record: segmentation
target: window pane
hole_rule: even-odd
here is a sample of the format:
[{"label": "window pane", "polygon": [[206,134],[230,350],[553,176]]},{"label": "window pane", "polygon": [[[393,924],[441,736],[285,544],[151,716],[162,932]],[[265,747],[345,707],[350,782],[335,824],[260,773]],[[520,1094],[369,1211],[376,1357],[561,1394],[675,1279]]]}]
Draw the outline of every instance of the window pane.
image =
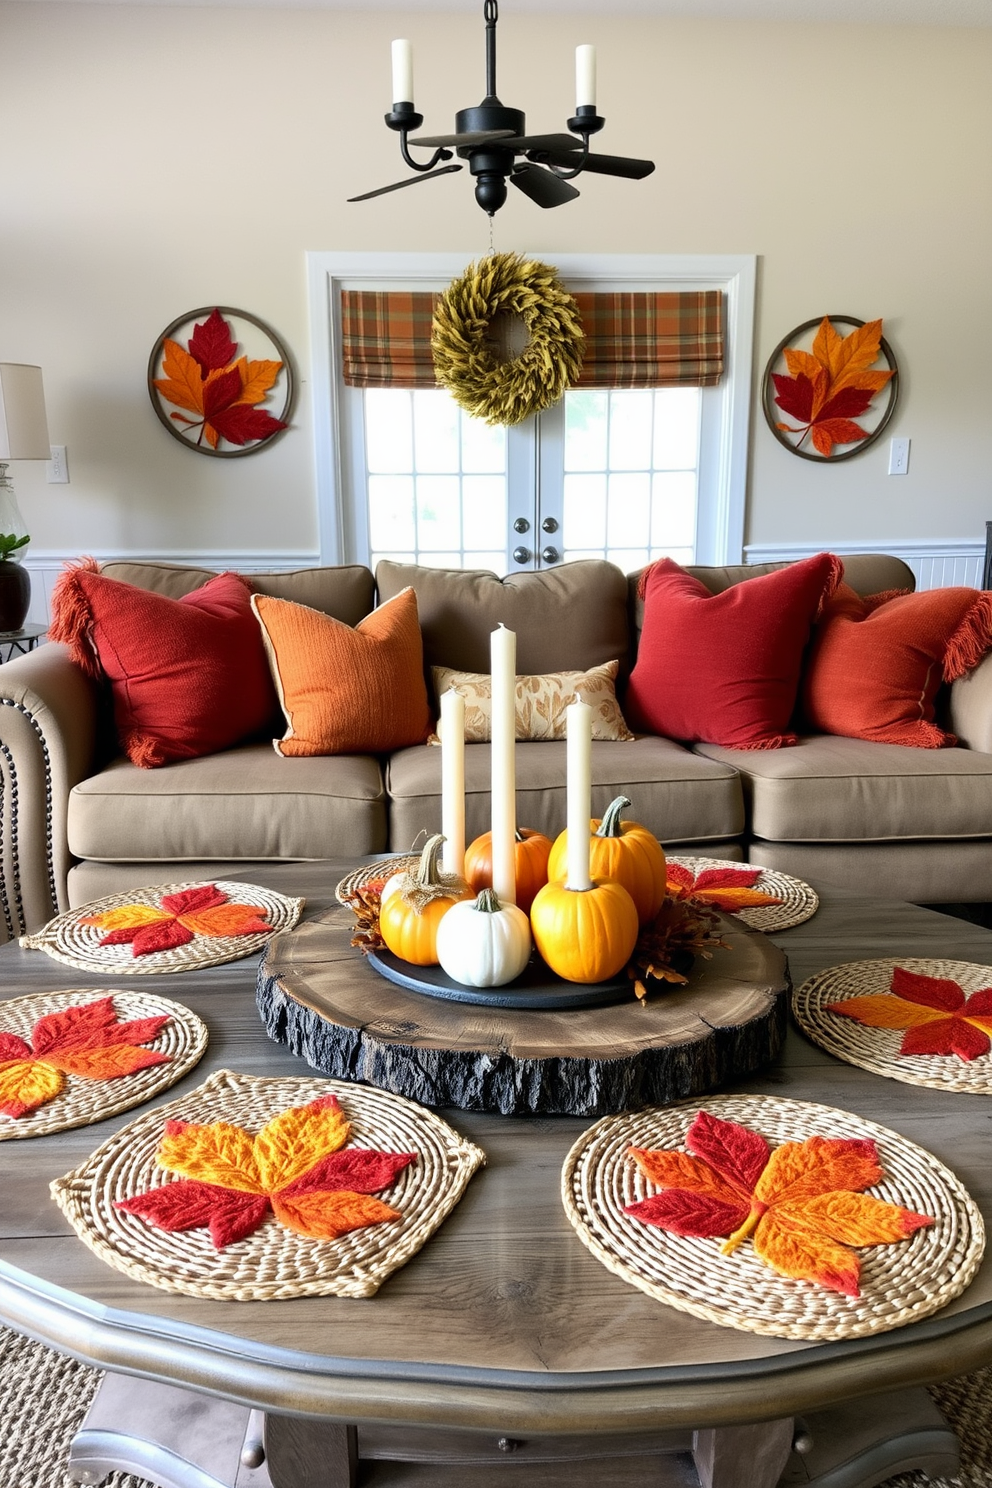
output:
[{"label": "window pane", "polygon": [[653,479],[652,492],[651,536],[652,548],[667,550],[671,547],[692,548],[695,540],[696,510],[696,476],[694,471],[656,474]]},{"label": "window pane", "polygon": [[466,548],[503,549],[505,555],[506,527],[506,482],[501,476],[464,476],[462,483],[462,505],[463,541]]},{"label": "window pane", "polygon": [[412,432],[411,401],[409,392],[397,389],[378,389],[366,391],[365,407],[366,447],[368,470],[375,473],[406,472],[412,470]]},{"label": "window pane", "polygon": [[697,465],[701,408],[701,390],[697,388],[674,388],[661,391],[655,398],[653,463],[655,469],[683,470],[694,469]]},{"label": "window pane", "polygon": [[465,551],[463,564],[464,568],[490,570],[498,575],[503,575],[506,568],[506,561],[505,548],[494,551]]},{"label": "window pane", "polygon": [[375,550],[387,546],[414,547],[416,543],[414,485],[412,477],[382,476],[371,475],[368,481],[370,543]]},{"label": "window pane", "polygon": [[417,476],[416,484],[417,498],[417,547],[426,547],[450,553],[459,551],[461,547],[460,500],[459,481],[457,477],[437,476]]},{"label": "window pane", "polygon": [[605,470],[607,463],[608,394],[604,391],[565,392],[565,446],[564,467],[566,471],[582,471]]},{"label": "window pane", "polygon": [[459,467],[459,408],[444,391],[422,390],[413,392],[414,441],[415,461],[417,472],[457,472]]},{"label": "window pane", "polygon": [[[503,473],[506,463],[506,429],[501,426],[490,426],[480,419],[471,418],[468,414],[461,412],[460,430],[461,434],[462,464],[463,471],[475,473]],[[452,407],[457,407],[451,399]]]},{"label": "window pane", "polygon": [[609,442],[610,468],[616,470],[648,470],[651,464],[652,427],[654,395],[652,391],[629,391],[610,394],[610,438]]},{"label": "window pane", "polygon": [[614,549],[643,545],[646,551],[650,540],[650,477],[644,473],[613,475],[609,478],[607,540],[611,559]]},{"label": "window pane", "polygon": [[639,548],[610,550],[609,560],[618,566],[623,572],[628,574],[645,566],[649,560],[648,550]]},{"label": "window pane", "polygon": [[594,548],[603,549],[606,538],[606,515],[607,483],[605,475],[566,475],[564,479],[563,506],[563,528],[565,537],[570,547]]}]

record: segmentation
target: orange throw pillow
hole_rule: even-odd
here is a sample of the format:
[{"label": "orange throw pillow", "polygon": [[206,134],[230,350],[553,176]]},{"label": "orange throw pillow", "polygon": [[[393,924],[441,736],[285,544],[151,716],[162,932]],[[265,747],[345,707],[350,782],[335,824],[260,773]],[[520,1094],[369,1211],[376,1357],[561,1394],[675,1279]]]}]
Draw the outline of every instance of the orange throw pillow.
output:
[{"label": "orange throw pillow", "polygon": [[955,680],[977,665],[992,643],[992,594],[958,586],[919,592],[862,597],[842,583],[816,626],[803,681],[803,708],[808,725],[815,731],[923,748],[953,747],[957,738],[935,724],[934,700],[941,683]]},{"label": "orange throw pillow", "polygon": [[432,722],[423,670],[423,653],[415,590],[407,588],[372,612],[354,628],[319,611],[294,602],[257,594],[252,597],[252,607],[259,621],[273,677],[287,723],[285,735],[273,745],[284,757],[383,752],[426,741]]}]

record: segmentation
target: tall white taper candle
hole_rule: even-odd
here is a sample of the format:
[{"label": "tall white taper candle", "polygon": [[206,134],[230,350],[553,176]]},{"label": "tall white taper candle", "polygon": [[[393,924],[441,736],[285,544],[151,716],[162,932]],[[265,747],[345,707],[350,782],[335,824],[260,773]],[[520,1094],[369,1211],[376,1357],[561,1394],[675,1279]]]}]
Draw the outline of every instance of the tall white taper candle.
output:
[{"label": "tall white taper candle", "polygon": [[580,699],[566,708],[567,745],[566,760],[567,786],[567,829],[566,888],[579,891],[589,890],[592,885],[590,873],[591,763],[592,708]]},{"label": "tall white taper candle", "polygon": [[465,702],[463,694],[450,688],[442,696],[440,702],[440,733],[442,749],[442,831],[445,837],[442,862],[445,871],[462,875],[464,868],[465,844],[464,747]]},{"label": "tall white taper candle", "polygon": [[404,102],[412,104],[414,100],[413,81],[413,58],[412,43],[405,39],[394,39],[391,48],[392,72],[392,99],[394,106],[398,103]]},{"label": "tall white taper candle", "polygon": [[597,86],[596,63],[596,46],[586,44],[576,47],[576,108],[586,105],[595,106]]},{"label": "tall white taper candle", "polygon": [[491,796],[493,886],[499,901],[516,904],[515,854],[515,713],[516,635],[501,624],[491,637]]}]

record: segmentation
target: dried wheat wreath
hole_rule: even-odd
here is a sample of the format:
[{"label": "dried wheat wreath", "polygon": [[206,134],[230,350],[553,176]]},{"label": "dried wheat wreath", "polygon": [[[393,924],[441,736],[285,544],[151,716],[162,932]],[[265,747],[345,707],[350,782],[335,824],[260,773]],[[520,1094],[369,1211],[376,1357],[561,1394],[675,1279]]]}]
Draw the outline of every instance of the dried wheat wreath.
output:
[{"label": "dried wheat wreath", "polygon": [[[464,410],[490,424],[512,425],[557,402],[578,374],[581,365],[584,335],[575,299],[564,290],[553,267],[512,253],[490,254],[452,282],[437,303],[433,316],[432,349],[436,377]],[[525,323],[530,337],[524,350],[511,360],[500,360],[489,327],[499,314],[518,315]]]}]

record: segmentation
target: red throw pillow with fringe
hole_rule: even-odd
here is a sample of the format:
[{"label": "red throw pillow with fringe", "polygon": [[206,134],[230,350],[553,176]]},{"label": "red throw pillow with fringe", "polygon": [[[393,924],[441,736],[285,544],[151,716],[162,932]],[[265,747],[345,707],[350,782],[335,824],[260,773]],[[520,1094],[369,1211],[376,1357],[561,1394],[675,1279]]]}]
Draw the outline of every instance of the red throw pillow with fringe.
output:
[{"label": "red throw pillow with fringe", "polygon": [[957,739],[935,722],[934,700],[941,683],[953,681],[977,665],[992,644],[992,594],[965,587],[950,587],[918,592],[891,592],[864,597],[842,584],[816,627],[803,684],[803,710],[809,726],[821,732],[923,748],[955,746]]},{"label": "red throw pillow with fringe", "polygon": [[92,678],[108,678],[113,696],[115,723],[122,748],[134,765],[152,767],[217,752],[269,728],[279,709],[260,635],[251,607],[249,582],[235,572],[222,573],[178,601],[101,575],[91,558],[62,572],[53,591],[50,638],[68,645],[74,661]]},{"label": "red throw pillow with fringe", "polygon": [[671,559],[661,559],[644,571],[638,587],[644,601],[644,621],[637,655],[624,702],[624,713],[631,728],[687,742],[702,741],[743,750],[766,750],[797,743],[797,736],[788,730],[798,691],[803,654],[814,621],[841,578],[843,564],[835,555],[823,553],[744,581],[715,594]]}]

